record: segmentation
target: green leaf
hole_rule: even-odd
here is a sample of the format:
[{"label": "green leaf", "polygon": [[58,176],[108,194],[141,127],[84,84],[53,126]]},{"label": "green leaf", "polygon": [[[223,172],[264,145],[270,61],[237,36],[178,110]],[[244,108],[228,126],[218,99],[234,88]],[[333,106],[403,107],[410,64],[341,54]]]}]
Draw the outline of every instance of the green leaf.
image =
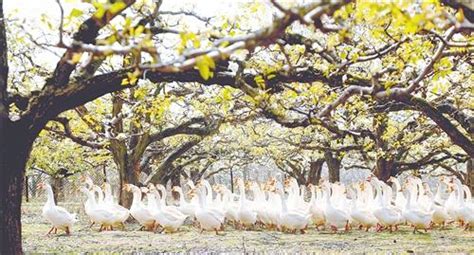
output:
[{"label": "green leaf", "polygon": [[222,90],[222,98],[226,101],[230,101],[232,98],[232,93],[231,89],[230,89],[226,87]]},{"label": "green leaf", "polygon": [[215,68],[215,64],[214,60],[210,57],[206,55],[202,56],[201,56],[196,59],[196,66],[201,76],[204,80],[208,80],[208,79],[213,77],[213,72],[210,70]]},{"label": "green leaf", "polygon": [[93,16],[94,18],[98,19],[102,19],[106,12],[106,11],[103,5],[97,5],[97,9]]},{"label": "green leaf", "polygon": [[141,34],[142,34],[145,29],[145,27],[141,25],[137,27],[134,32],[134,35],[137,36]]},{"label": "green leaf", "polygon": [[199,72],[201,76],[204,80],[208,80],[210,76],[210,71],[209,67],[201,62],[198,62],[197,64],[199,71]]},{"label": "green leaf", "polygon": [[113,14],[115,14],[121,11],[125,8],[126,8],[126,4],[124,2],[120,1],[115,3],[110,6],[109,11]]},{"label": "green leaf", "polygon": [[262,75],[257,75],[254,79],[256,83],[260,89],[265,90],[266,84],[264,78],[263,79]]},{"label": "green leaf", "polygon": [[83,13],[83,11],[75,8],[74,7],[71,11],[70,15],[68,16],[73,17],[78,17],[82,15]]}]

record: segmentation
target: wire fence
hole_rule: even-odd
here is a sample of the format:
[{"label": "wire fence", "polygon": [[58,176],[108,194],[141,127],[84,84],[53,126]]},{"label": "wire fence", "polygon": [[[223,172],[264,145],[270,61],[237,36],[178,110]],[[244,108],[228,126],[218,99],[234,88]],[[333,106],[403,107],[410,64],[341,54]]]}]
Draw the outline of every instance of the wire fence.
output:
[{"label": "wire fence", "polygon": [[[53,188],[53,192],[57,201],[62,201],[67,200],[78,201],[82,196],[80,192],[81,183],[79,179],[80,174],[76,174],[65,177],[63,176],[53,176],[41,170],[33,169],[29,174],[25,176],[24,191],[23,189],[24,198],[26,202],[45,199],[44,192],[39,192],[37,185],[42,182],[50,184]],[[105,175],[105,171],[90,171],[89,175],[92,179],[94,183],[99,185],[106,181],[110,182],[114,186],[118,185],[118,177]]]}]

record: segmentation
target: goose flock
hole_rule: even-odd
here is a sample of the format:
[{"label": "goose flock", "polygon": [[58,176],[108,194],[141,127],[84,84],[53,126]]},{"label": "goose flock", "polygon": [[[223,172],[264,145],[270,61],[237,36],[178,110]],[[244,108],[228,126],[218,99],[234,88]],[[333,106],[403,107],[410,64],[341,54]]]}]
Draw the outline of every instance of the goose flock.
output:
[{"label": "goose flock", "polygon": [[[397,231],[399,225],[407,225],[413,227],[413,234],[421,229],[426,231],[435,227],[443,228],[448,224],[459,223],[460,227],[468,230],[474,225],[474,205],[471,199],[471,191],[456,178],[439,178],[436,182],[436,192],[432,192],[429,186],[417,177],[409,176],[401,184],[398,179],[393,177],[389,179],[390,186],[372,176],[365,180],[347,185],[325,182],[320,185],[299,186],[295,178],[288,178],[282,183],[272,179],[265,183],[245,182],[241,179],[237,179],[238,193],[234,193],[225,186],[220,184],[212,186],[204,179],[195,184],[189,180],[183,187],[175,186],[171,190],[179,194],[179,200],[169,204],[168,191],[162,184],[140,187],[130,184],[124,185],[124,190],[133,194],[133,201],[129,209],[120,206],[113,196],[110,184],[104,183],[102,188],[94,184],[88,176],[83,178],[84,185],[80,190],[86,195],[85,212],[92,223],[100,226],[99,231],[105,231],[120,227],[124,230],[126,220],[131,216],[140,224],[142,230],[170,233],[178,231],[184,223],[193,221],[192,225],[199,226],[200,231],[223,231],[226,224],[240,230],[264,229],[295,233],[300,232],[304,234],[306,229],[313,226],[317,229],[329,228],[334,232],[343,230],[347,232],[354,228],[377,231]],[[65,230],[68,235],[72,225],[77,221],[75,215],[69,213],[63,208],[55,205],[51,186],[42,182],[39,186],[47,191],[48,199],[43,208],[43,216],[54,225],[48,233],[58,229]]]}]

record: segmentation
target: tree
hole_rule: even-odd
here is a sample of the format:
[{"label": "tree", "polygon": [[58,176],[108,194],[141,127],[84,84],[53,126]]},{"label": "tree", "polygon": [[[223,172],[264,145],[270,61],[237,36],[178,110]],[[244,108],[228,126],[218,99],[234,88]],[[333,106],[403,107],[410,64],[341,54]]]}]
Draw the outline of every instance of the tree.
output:
[{"label": "tree", "polygon": [[[167,12],[159,10],[162,0],[152,5],[132,0],[93,2],[92,15],[84,19],[87,11],[76,9],[65,17],[63,5],[58,1],[62,15],[59,24],[59,43],[54,47],[61,49],[61,55],[53,71],[22,70],[27,73],[38,73],[45,84],[23,94],[18,90],[25,82],[15,76],[9,76],[9,64],[17,69],[17,54],[8,55],[6,24],[12,23],[3,13],[3,0],[0,4],[0,171],[0,226],[1,253],[21,254],[21,224],[20,219],[21,193],[26,164],[35,140],[50,121],[61,121],[60,114],[108,94],[138,87],[143,79],[157,84],[168,83],[197,83],[201,85],[229,86],[245,93],[246,103],[255,111],[287,128],[318,126],[339,141],[346,139],[363,140],[371,138],[370,127],[356,128],[348,116],[358,109],[370,107],[386,107],[386,113],[395,109],[420,112],[446,134],[453,146],[471,159],[474,155],[472,139],[472,112],[468,110],[470,85],[462,82],[471,79],[472,28],[470,7],[462,4],[468,15],[434,1],[419,3],[404,1],[399,5],[366,1],[324,1],[297,6],[294,2],[285,6],[273,0],[270,8],[272,20],[263,26],[258,21],[262,13],[245,12],[247,20],[241,20],[255,25],[247,29],[213,29],[208,19],[204,19],[209,32],[200,34],[170,29],[162,17]],[[71,40],[67,39],[67,20],[82,21]],[[172,36],[178,45],[170,51],[160,46]],[[341,167],[337,155],[330,151],[327,155],[335,169]],[[115,62],[112,69],[102,68],[105,61]],[[114,112],[117,117],[121,106],[118,102]]]},{"label": "tree", "polygon": [[102,150],[92,150],[87,147],[81,146],[69,140],[53,134],[43,131],[35,141],[34,146],[27,164],[26,175],[42,173],[49,176],[54,193],[56,202],[64,200],[63,185],[66,180],[73,180],[81,173],[89,169],[104,165],[111,161],[111,157]]}]

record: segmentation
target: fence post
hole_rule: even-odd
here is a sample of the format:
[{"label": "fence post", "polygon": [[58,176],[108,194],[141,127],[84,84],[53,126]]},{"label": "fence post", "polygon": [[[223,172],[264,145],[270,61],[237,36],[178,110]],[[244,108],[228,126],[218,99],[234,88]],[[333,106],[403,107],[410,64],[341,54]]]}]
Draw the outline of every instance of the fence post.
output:
[{"label": "fence post", "polygon": [[26,202],[29,202],[29,189],[28,178],[29,180],[28,176],[25,176],[24,186],[25,192],[25,196]]},{"label": "fence post", "polygon": [[233,169],[231,166],[230,173],[230,179],[231,191],[233,194],[234,190],[234,184],[233,173]]},{"label": "fence post", "polygon": [[106,166],[106,165],[107,164],[103,164],[103,171],[104,177],[103,182],[107,182]]}]

